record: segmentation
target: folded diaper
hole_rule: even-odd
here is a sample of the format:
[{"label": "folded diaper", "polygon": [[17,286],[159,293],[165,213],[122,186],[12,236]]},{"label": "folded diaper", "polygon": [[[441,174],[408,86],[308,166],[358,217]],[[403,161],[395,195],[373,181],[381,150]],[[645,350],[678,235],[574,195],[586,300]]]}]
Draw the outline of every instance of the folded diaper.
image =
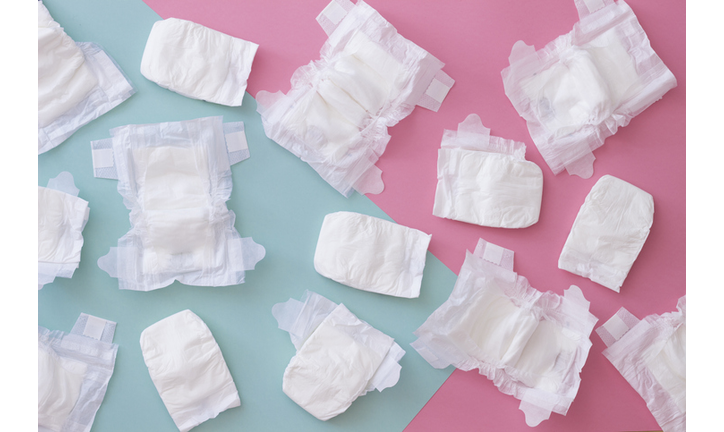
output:
[{"label": "folded diaper", "polygon": [[89,218],[89,211],[88,202],[78,197],[79,190],[75,187],[73,176],[68,172],[62,172],[56,177],[49,180],[47,187],[38,187],[38,289],[42,289],[44,285],[53,282],[56,277],[70,278],[79,266],[81,255],[81,250],[84,241],[82,232]]},{"label": "folded diaper", "polygon": [[258,45],[211,29],[190,21],[174,18],[168,18],[154,24],[146,44],[141,62],[141,72],[143,76],[163,87],[187,97],[229,106],[241,106],[252,64]]},{"label": "folded diaper", "polygon": [[338,305],[318,294],[307,290],[300,301],[293,299],[274,305],[272,312],[279,324],[279,328],[288,332],[297,351],[296,355],[292,358],[283,375],[283,391],[296,403],[319,420],[327,420],[344,412],[359,397],[374,389],[381,391],[396,384],[399,379],[401,368],[398,362],[406,353],[393,339],[359,319],[342,304]]},{"label": "folded diaper", "polygon": [[174,422],[181,432],[185,432],[226,410],[241,405],[238,392],[219,347],[207,326],[198,316],[189,310],[184,310],[168,317],[146,328],[141,334],[140,343],[145,364],[148,368],[151,378]]},{"label": "folded diaper", "polygon": [[366,215],[350,212],[337,212],[326,215],[321,229],[314,258],[314,266],[318,273],[345,285],[362,290],[400,297],[415,298],[419,296],[425,263],[427,250],[431,236],[420,231]]},{"label": "folded diaper", "polygon": [[454,81],[442,71],[444,64],[415,44],[399,35],[394,27],[362,0],[355,5],[348,0],[332,0],[317,18],[329,37],[321,50],[321,59],[299,68],[292,77],[292,89],[286,94],[261,91],[257,95],[258,109],[267,136],[309,164],[326,181],[342,194],[348,196],[355,190],[361,193],[380,193],[384,187],[381,177],[381,170],[374,165],[383,153],[390,138],[386,130],[409,115],[417,104],[437,112]]},{"label": "folded diaper", "polygon": [[643,246],[653,222],[654,207],[652,195],[624,181],[609,175],[605,175],[599,179],[590,192],[581,207],[561,253],[558,264],[559,268],[587,278],[606,287],[618,292]]},{"label": "folded diaper", "polygon": [[549,167],[556,174],[564,170],[587,179],[593,174],[593,151],[603,145],[605,138],[612,135],[676,85],[676,79],[652,49],[647,36],[630,7],[622,0],[575,0],[580,19],[569,33],[559,37],[538,51],[520,41],[514,45],[509,60],[511,65],[502,71],[505,92],[518,112],[526,121],[532,138]]},{"label": "folded diaper", "polygon": [[553,412],[565,415],[576,395],[580,384],[580,372],[587,358],[591,345],[589,335],[598,319],[589,312],[589,304],[578,287],[572,286],[561,296],[551,292],[543,293],[531,287],[527,279],[513,272],[513,252],[487,242],[481,239],[473,255],[468,251],[451,296],[414,332],[419,338],[410,345],[435,368],[444,368],[450,365],[465,371],[477,369],[495,384],[502,393],[512,395],[521,401],[520,405],[529,426],[536,426]]},{"label": "folded diaper", "polygon": [[539,167],[534,163],[525,160],[526,144],[489,135],[491,130],[484,127],[478,115],[470,114],[458,127],[458,131],[445,130],[442,141],[442,148],[438,150],[437,183],[433,212],[435,216],[491,227],[522,228],[535,224],[539,218],[542,196],[543,176]]}]

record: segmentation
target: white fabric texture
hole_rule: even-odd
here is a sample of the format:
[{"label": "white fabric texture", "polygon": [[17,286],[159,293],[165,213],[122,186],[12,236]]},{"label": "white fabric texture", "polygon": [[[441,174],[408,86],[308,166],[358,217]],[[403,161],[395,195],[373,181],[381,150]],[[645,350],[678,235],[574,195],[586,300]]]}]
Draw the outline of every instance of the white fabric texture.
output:
[{"label": "white fabric texture", "polygon": [[433,210],[434,216],[490,227],[515,228],[524,228],[535,224],[539,218],[542,197],[543,179],[542,171],[535,163],[525,160],[526,147],[524,143],[492,136],[477,114],[470,114],[458,127],[457,131],[445,130],[438,154],[437,175],[438,180]]},{"label": "white fabric texture", "polygon": [[189,310],[184,310],[168,317],[148,327],[141,333],[140,344],[145,364],[148,368],[151,379],[174,422],[181,432],[185,432],[230,408],[240,406],[240,398],[235,384],[218,345],[206,324],[195,314]]},{"label": "white fabric texture", "polygon": [[286,94],[260,91],[256,97],[266,135],[311,166],[326,181],[343,195],[350,196],[355,189],[360,193],[380,193],[384,187],[379,169],[374,165],[383,153],[390,138],[386,130],[409,115],[417,103],[436,111],[454,81],[441,71],[444,64],[418,46],[399,35],[393,26],[362,0],[355,5],[347,0],[333,0],[317,19],[330,36],[321,49],[321,58],[297,69],[291,79],[292,89]]},{"label": "white fabric texture", "polygon": [[[631,314],[622,307],[608,322],[596,330],[608,346],[602,353],[642,397],[659,425],[664,432],[685,432],[686,428],[686,296],[680,298],[677,304],[677,311],[660,315],[651,315],[638,322],[626,320],[626,316]],[[618,333],[610,331],[612,327],[616,329],[623,328]]]},{"label": "white fabric texture", "polygon": [[44,285],[53,282],[56,277],[70,278],[79,266],[81,255],[81,250],[84,241],[82,231],[89,218],[89,210],[88,202],[78,197],[79,190],[75,186],[72,174],[68,172],[63,172],[48,182],[48,187],[38,187],[38,289],[42,289]]},{"label": "white fabric texture", "polygon": [[314,258],[314,265],[317,272],[322,275],[345,285],[362,290],[399,297],[412,298],[419,297],[427,250],[432,236],[424,232],[381,219],[353,212],[335,212],[325,216],[319,236]]},{"label": "white fabric texture", "polygon": [[649,234],[653,222],[654,206],[652,195],[624,181],[607,174],[598,180],[589,193],[579,211],[559,258],[558,267],[569,272],[585,277],[614,291],[618,292],[643,246]]},{"label": "white fabric texture", "polygon": [[59,145],[81,127],[115,107],[133,94],[135,90],[118,66],[98,45],[89,43],[75,43],[52,17],[42,2],[38,3],[38,154],[43,153]]},{"label": "white fabric texture", "polygon": [[571,32],[559,37],[538,51],[519,40],[514,46],[509,59],[511,65],[502,71],[505,92],[520,115],[526,120],[531,137],[551,170],[556,174],[565,169],[570,173],[588,179],[593,173],[594,151],[604,143],[605,138],[612,135],[676,85],[676,79],[652,49],[647,36],[630,7],[623,1],[604,0],[599,3],[606,6],[591,12],[581,0],[576,2],[579,9],[580,21],[575,24]]},{"label": "white fabric texture", "polygon": [[492,381],[501,392],[521,400],[520,409],[524,412],[528,426],[536,426],[553,412],[565,415],[576,395],[580,384],[580,372],[587,358],[591,345],[589,337],[597,318],[589,312],[589,304],[578,287],[572,285],[562,296],[551,292],[542,293],[531,287],[526,278],[490,261],[489,255],[508,256],[512,259],[512,252],[489,254],[485,252],[491,245],[483,241],[473,255],[468,251],[451,296],[414,332],[418,339],[411,344],[434,368],[444,368],[450,365],[465,371],[476,369]]},{"label": "white fabric texture", "polygon": [[254,58],[258,48],[257,44],[233,37],[190,21],[174,18],[170,18],[154,23],[143,53],[140,70],[143,76],[161,86],[187,97],[229,106],[241,106]]},{"label": "white fabric texture", "polygon": [[396,384],[399,379],[401,368],[399,361],[405,352],[393,339],[359,319],[342,304],[337,305],[317,293],[306,291],[300,301],[293,299],[274,305],[272,312],[279,324],[279,328],[288,332],[297,351],[285,370],[283,377],[283,391],[296,403],[318,419],[325,421],[342,413],[359,397],[374,389],[381,391]]},{"label": "white fabric texture", "polygon": [[146,291],[165,287],[175,280],[188,285],[211,286],[226,286],[244,283],[245,270],[250,270],[265,256],[265,249],[248,237],[242,239],[234,226],[235,214],[226,207],[232,188],[230,162],[221,116],[176,122],[123,126],[111,130],[112,139],[90,143],[93,149],[102,144],[108,144],[112,151],[113,161],[118,179],[118,190],[130,212],[131,230],[118,241],[118,246],[98,260],[99,267],[119,280],[119,288]]},{"label": "white fabric texture", "polygon": [[[38,326],[38,432],[86,432],[91,429],[96,413],[102,402],[110,379],[113,372],[118,345],[112,343],[116,323],[82,313],[70,334],[60,331],[51,331],[43,327]],[[85,330],[89,322],[93,324],[95,334],[89,336]]]}]

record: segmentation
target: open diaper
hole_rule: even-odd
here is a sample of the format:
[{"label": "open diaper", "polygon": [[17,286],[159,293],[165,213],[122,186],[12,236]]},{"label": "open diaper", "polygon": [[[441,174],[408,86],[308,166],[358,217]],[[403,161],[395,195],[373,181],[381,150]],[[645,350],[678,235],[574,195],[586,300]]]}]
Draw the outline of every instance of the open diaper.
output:
[{"label": "open diaper", "polygon": [[62,172],[56,177],[49,180],[47,187],[38,187],[38,289],[42,289],[45,284],[52,283],[56,277],[70,278],[79,266],[81,255],[81,250],[84,241],[82,232],[89,218],[89,211],[88,202],[78,197],[79,191],[75,186],[72,174],[68,172]]},{"label": "open diaper", "polygon": [[450,365],[465,371],[477,369],[495,384],[502,393],[512,395],[521,401],[520,405],[529,426],[536,426],[553,412],[565,415],[576,395],[580,384],[580,372],[587,358],[591,345],[589,335],[598,319],[589,312],[589,304],[578,287],[572,286],[561,296],[551,292],[543,293],[531,287],[527,279],[513,272],[513,252],[480,239],[474,254],[468,251],[451,296],[414,332],[419,338],[410,345],[435,368],[444,368]]},{"label": "open diaper", "polygon": [[686,428],[686,295],[678,300],[677,311],[660,315],[650,315],[640,321],[623,307],[617,313],[596,331],[607,346],[603,354],[616,368],[645,401],[649,409],[664,432],[685,432]]},{"label": "open diaper", "polygon": [[384,151],[390,138],[386,130],[409,115],[416,105],[437,111],[454,81],[441,70],[444,64],[418,46],[399,35],[394,27],[362,0],[355,5],[348,0],[333,0],[316,18],[329,37],[321,50],[321,59],[299,68],[291,78],[292,88],[287,94],[261,91],[257,95],[258,109],[267,136],[309,164],[326,181],[342,194],[348,196],[355,190],[361,193],[380,193],[384,187],[379,169],[374,165]]},{"label": "open diaper", "polygon": [[306,290],[300,302],[294,299],[273,305],[272,312],[282,330],[289,332],[292,342],[297,350],[296,355],[292,358],[283,375],[283,391],[296,403],[319,420],[327,420],[342,413],[359,397],[374,389],[381,391],[396,384],[399,379],[401,368],[398,362],[406,353],[393,339],[360,320],[342,304],[337,305],[324,297]]},{"label": "open diaper", "polygon": [[141,62],[141,72],[143,76],[163,87],[187,97],[230,106],[241,106],[254,57],[258,48],[257,44],[233,37],[190,21],[174,18],[169,18],[154,23],[146,44]]},{"label": "open diaper", "polygon": [[249,158],[242,122],[222,124],[221,116],[184,121],[154,124],[122,126],[111,130],[113,138],[91,142],[95,177],[118,179],[118,190],[130,212],[131,230],[118,241],[118,246],[98,260],[99,267],[119,280],[119,288],[146,291],[164,287],[176,280],[184,284],[206,286],[226,286],[244,283],[245,270],[250,270],[265,256],[265,249],[248,237],[242,239],[234,226],[235,214],[226,207],[232,188],[230,164]]},{"label": "open diaper", "polygon": [[524,143],[492,136],[477,114],[470,114],[458,127],[457,131],[445,130],[438,154],[437,175],[438,179],[433,210],[433,215],[483,226],[509,228],[523,228],[535,224],[539,217],[542,197],[543,177],[541,170],[535,163],[525,160],[526,147]]},{"label": "open diaper", "polygon": [[431,236],[421,231],[377,218],[353,212],[336,212],[325,216],[319,236],[314,258],[315,270],[322,275],[345,285],[362,290],[400,297],[411,298],[419,297],[427,250]]},{"label": "open diaper", "polygon": [[181,432],[185,432],[230,408],[240,406],[239,394],[219,347],[206,324],[195,314],[189,310],[184,310],[168,317],[148,327],[141,333],[140,342],[143,357],[151,378],[174,422]]},{"label": "open diaper", "polygon": [[87,432],[91,429],[96,413],[102,402],[110,379],[113,373],[118,345],[112,343],[116,323],[82,313],[70,333],[59,331],[51,331],[43,327],[38,326],[38,432]]},{"label": "open diaper", "polygon": [[647,36],[630,7],[622,0],[576,0],[580,18],[570,33],[560,36],[538,51],[519,40],[513,47],[509,60],[511,65],[502,71],[505,92],[518,113],[526,120],[531,137],[551,170],[556,174],[565,169],[570,173],[588,179],[593,173],[593,152],[609,137],[675,86],[677,80],[652,49]]},{"label": "open diaper", "polygon": [[59,145],[81,127],[109,111],[135,93],[135,89],[117,65],[98,45],[91,43],[75,43],[51,16],[48,10],[42,2],[38,2],[38,155]]},{"label": "open diaper", "polygon": [[647,238],[653,222],[654,206],[652,195],[624,181],[607,174],[598,180],[589,193],[579,211],[559,258],[558,268],[587,278],[608,288],[618,292]]}]

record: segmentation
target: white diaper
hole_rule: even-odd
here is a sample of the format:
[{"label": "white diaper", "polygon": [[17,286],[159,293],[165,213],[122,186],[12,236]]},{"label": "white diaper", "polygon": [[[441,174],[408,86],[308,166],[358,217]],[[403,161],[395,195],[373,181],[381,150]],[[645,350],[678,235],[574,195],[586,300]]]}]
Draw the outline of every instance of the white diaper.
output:
[{"label": "white diaper", "polygon": [[561,296],[551,292],[542,293],[531,287],[527,279],[512,272],[513,252],[481,240],[474,254],[468,252],[450,298],[437,309],[415,333],[420,338],[411,344],[434,368],[444,368],[450,365],[465,371],[477,369],[497,386],[502,393],[512,395],[521,401],[520,409],[524,412],[528,426],[536,426],[553,412],[565,415],[576,395],[580,384],[580,372],[587,358],[591,345],[589,337],[597,318],[589,312],[589,304],[578,287],[572,286]]},{"label": "white diaper", "polygon": [[458,127],[458,131],[445,130],[442,141],[442,148],[438,150],[437,183],[433,212],[435,216],[491,227],[522,228],[535,224],[539,218],[542,196],[543,176],[539,167],[534,163],[525,160],[526,144],[489,135],[491,130],[484,127],[478,115],[470,114]]},{"label": "white diaper", "polygon": [[226,410],[241,405],[238,392],[219,347],[207,326],[199,317],[189,310],[184,310],[168,317],[148,327],[141,333],[140,342],[143,357],[151,378],[174,422],[181,432],[185,432]]},{"label": "white diaper", "polygon": [[74,133],[78,129],[121,103],[135,92],[130,82],[110,57],[97,45],[89,43],[75,43],[52,17],[42,2],[38,2],[38,154],[43,153],[57,146]]},{"label": "white diaper", "polygon": [[336,212],[325,216],[318,240],[314,258],[315,270],[322,275],[345,285],[362,290],[400,297],[415,298],[419,296],[425,263],[427,250],[431,236],[418,230],[402,226],[395,223],[365,215],[351,212]]},{"label": "white diaper", "polygon": [[686,428],[686,296],[679,298],[676,312],[648,316],[640,321],[623,307],[608,321],[596,330],[608,348],[603,351],[604,356],[609,360],[646,402],[649,409],[664,432],[685,432]]},{"label": "white diaper", "polygon": [[374,389],[381,391],[396,384],[399,379],[401,367],[398,362],[405,353],[393,339],[360,320],[342,304],[338,305],[315,293],[306,291],[300,302],[291,298],[288,302],[275,304],[272,311],[282,330],[288,331],[297,351],[296,355],[292,358],[283,375],[283,391],[296,403],[320,420],[327,420],[344,412],[356,398]]},{"label": "white diaper", "polygon": [[211,29],[190,21],[174,18],[168,18],[154,24],[146,44],[141,62],[141,72],[143,76],[161,86],[184,96],[229,106],[241,106],[252,64],[258,45]]},{"label": "white diaper", "polygon": [[652,195],[624,181],[609,175],[605,175],[599,179],[590,192],[581,207],[561,253],[558,264],[559,268],[587,278],[606,287],[618,292],[647,238],[653,221],[654,207]]},{"label": "white diaper", "polygon": [[546,162],[556,175],[564,169],[571,173],[588,179],[593,173],[594,150],[603,145],[605,139],[677,85],[676,79],[651,48],[647,37],[630,7],[622,0],[575,0],[581,18],[570,33],[561,36],[538,51],[519,40],[514,46],[509,59],[511,65],[502,71],[505,92],[518,112],[526,121],[532,138]]},{"label": "white diaper", "polygon": [[361,193],[380,193],[384,187],[379,169],[374,164],[383,153],[390,138],[386,130],[409,115],[416,104],[437,111],[454,81],[441,70],[444,64],[418,46],[398,34],[393,26],[362,0],[355,5],[348,0],[333,0],[316,18],[329,37],[321,51],[321,59],[299,68],[292,77],[292,89],[286,94],[261,91],[257,95],[257,105],[267,136],[309,164],[326,181],[342,194],[348,196],[355,190]]},{"label": "white diaper", "polygon": [[38,187],[38,289],[42,289],[45,284],[52,283],[56,277],[70,278],[79,266],[81,255],[81,250],[84,241],[82,231],[89,218],[89,211],[88,202],[77,197],[79,190],[75,187],[73,176],[68,172],[62,172],[56,177],[49,180],[47,187]]},{"label": "white diaper", "polygon": [[121,126],[110,131],[114,138],[91,142],[95,176],[119,180],[118,189],[131,213],[131,229],[108,254],[98,260],[99,267],[119,280],[119,288],[146,291],[164,287],[177,280],[185,284],[204,286],[226,286],[244,283],[245,270],[250,270],[265,256],[265,249],[250,238],[241,238],[234,226],[235,216],[226,206],[232,187],[230,165],[249,157],[242,122],[222,124],[222,117],[209,117],[193,120],[154,124]]},{"label": "white diaper", "polygon": [[51,330],[38,326],[38,432],[88,432],[91,428],[97,411],[102,403],[108,384],[113,372],[118,345],[112,343],[116,323],[82,313],[70,333]]}]

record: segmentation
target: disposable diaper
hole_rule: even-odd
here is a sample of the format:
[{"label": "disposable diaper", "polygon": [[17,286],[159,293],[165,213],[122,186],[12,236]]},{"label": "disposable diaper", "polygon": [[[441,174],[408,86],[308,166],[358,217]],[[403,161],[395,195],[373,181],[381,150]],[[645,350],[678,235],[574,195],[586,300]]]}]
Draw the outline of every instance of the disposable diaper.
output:
[{"label": "disposable diaper", "polygon": [[168,18],[154,24],[146,44],[141,62],[141,72],[143,76],[163,87],[187,97],[229,106],[241,106],[254,57],[258,48],[257,44],[233,37],[190,21],[174,18]]},{"label": "disposable diaper", "polygon": [[565,168],[569,173],[588,178],[593,174],[593,151],[603,145],[605,138],[612,135],[676,85],[676,79],[650,46],[647,36],[630,7],[622,0],[575,0],[580,19],[571,32],[559,37],[538,51],[519,40],[514,46],[509,59],[511,65],[502,71],[505,92],[520,115],[526,120],[531,137],[551,170],[557,174]]},{"label": "disposable diaper", "polygon": [[400,297],[415,298],[419,296],[425,263],[427,249],[432,236],[418,230],[402,226],[392,222],[353,212],[336,212],[325,216],[318,240],[314,258],[315,270],[322,275],[345,285],[362,290]]},{"label": "disposable diaper", "polygon": [[47,187],[38,187],[38,289],[42,289],[44,285],[53,282],[56,276],[70,278],[79,266],[81,255],[81,250],[84,241],[82,231],[89,218],[89,211],[88,202],[78,197],[79,190],[75,187],[73,176],[68,172],[62,172],[56,177],[49,180]]},{"label": "disposable diaper", "polygon": [[649,409],[664,432],[684,432],[686,428],[686,296],[682,296],[677,303],[677,311],[660,315],[650,315],[640,321],[623,307],[615,315],[599,328],[597,332],[607,346],[603,354],[616,368],[645,401]]},{"label": "disposable diaper", "polygon": [[477,369],[495,384],[500,391],[521,400],[520,407],[529,426],[535,426],[550,416],[551,411],[565,415],[576,395],[580,384],[580,372],[587,358],[591,345],[589,335],[598,319],[589,312],[589,304],[578,287],[572,286],[561,296],[551,292],[542,293],[531,287],[527,279],[513,272],[513,252],[480,239],[474,255],[468,251],[451,296],[414,332],[419,338],[411,344],[434,368],[444,368],[450,365],[465,371]]},{"label": "disposable diaper", "polygon": [[112,59],[97,44],[87,43],[75,43],[52,17],[42,2],[38,2],[38,154],[43,153],[59,145],[81,127],[110,110],[131,96],[135,91],[132,85]]},{"label": "disposable diaper", "polygon": [[208,117],[193,120],[154,124],[122,126],[111,130],[113,138],[91,142],[95,177],[118,179],[118,190],[130,212],[131,230],[118,241],[118,246],[98,260],[99,267],[119,280],[119,288],[146,291],[164,287],[176,280],[185,284],[205,286],[226,286],[244,283],[245,270],[251,270],[265,255],[265,249],[248,237],[242,239],[234,226],[235,214],[226,207],[232,188],[230,165],[250,157],[242,122],[222,124],[222,117]]},{"label": "disposable diaper", "polygon": [[442,71],[444,64],[421,48],[398,34],[394,27],[362,0],[354,4],[348,0],[332,0],[316,19],[329,36],[321,50],[321,59],[299,68],[291,78],[292,88],[287,94],[261,91],[257,95],[257,106],[267,136],[309,164],[326,181],[342,194],[348,196],[355,190],[361,193],[380,193],[384,187],[379,169],[374,165],[384,151],[390,138],[386,130],[409,115],[417,104],[437,112],[454,81]]},{"label": "disposable diaper", "polygon": [[43,327],[38,326],[38,432],[86,432],[91,429],[96,413],[102,402],[110,379],[113,372],[118,345],[112,343],[116,323],[82,313],[70,333],[59,331],[51,331]]},{"label": "disposable diaper", "polygon": [[199,317],[189,310],[184,310],[168,317],[148,327],[141,333],[140,342],[144,360],[152,380],[173,420],[181,432],[185,432],[226,410],[241,405],[238,392],[219,347],[207,326]]},{"label": "disposable diaper", "polygon": [[624,181],[609,175],[605,175],[599,179],[589,193],[580,209],[561,253],[558,264],[559,268],[587,278],[608,288],[618,292],[647,238],[653,222],[654,207],[652,195]]},{"label": "disposable diaper", "polygon": [[288,332],[297,351],[296,355],[292,358],[283,375],[283,391],[295,402],[312,415],[321,420],[327,420],[344,412],[356,398],[374,389],[381,391],[396,384],[399,379],[401,368],[398,362],[406,352],[393,339],[360,320],[342,304],[337,305],[319,294],[306,291],[300,302],[291,298],[288,302],[275,304],[271,311],[279,324],[279,328]]},{"label": "disposable diaper", "polygon": [[478,114],[470,114],[458,127],[458,131],[445,130],[438,154],[437,175],[438,179],[433,210],[433,215],[483,226],[509,228],[523,228],[535,224],[539,218],[542,196],[543,176],[539,167],[534,163],[525,160],[526,144],[489,135],[491,130],[484,127]]}]

